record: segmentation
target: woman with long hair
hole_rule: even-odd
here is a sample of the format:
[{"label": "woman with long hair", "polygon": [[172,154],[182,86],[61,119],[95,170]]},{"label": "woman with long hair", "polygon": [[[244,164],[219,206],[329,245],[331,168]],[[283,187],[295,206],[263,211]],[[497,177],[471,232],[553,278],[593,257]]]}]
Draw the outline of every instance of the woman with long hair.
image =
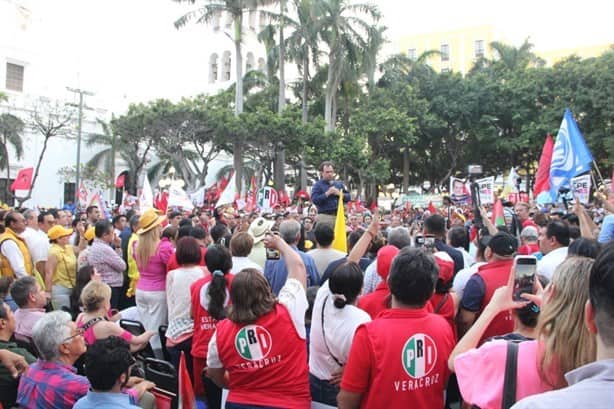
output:
[{"label": "woman with long hair", "polygon": [[47,292],[51,293],[52,302],[55,309],[70,309],[70,296],[75,285],[77,268],[77,259],[72,246],[69,242],[74,229],[68,229],[56,224],[47,233],[51,244],[49,248],[48,257],[45,266],[45,285]]},{"label": "woman with long hair", "polygon": [[140,275],[136,287],[135,299],[139,315],[146,330],[155,332],[156,334],[151,341],[152,347],[157,354],[162,350],[158,334],[159,325],[167,324],[168,318],[168,313],[166,295],[166,266],[174,250],[172,242],[167,238],[161,239],[161,223],[165,220],[165,216],[159,216],[154,209],[147,209],[139,219],[139,228],[137,232],[138,239],[134,244],[134,255]]},{"label": "woman with long hair", "polygon": [[71,313],[74,319],[78,314],[82,312],[82,307],[80,297],[84,287],[91,281],[94,280],[101,281],[101,277],[93,266],[87,264],[78,269],[75,286],[73,287],[72,292],[70,297]]},{"label": "woman with long hair", "polygon": [[191,312],[190,296],[190,286],[204,276],[205,272],[204,268],[199,265],[201,258],[201,250],[197,241],[192,237],[183,237],[177,242],[176,257],[179,267],[168,272],[166,279],[166,290],[168,310],[168,320],[169,324],[166,333],[166,345],[171,358],[171,362],[175,367],[179,368],[181,352],[185,352],[186,364],[191,375],[192,371],[192,357],[191,353],[194,324]]},{"label": "woman with long hair", "polygon": [[233,278],[231,273],[232,265],[232,258],[230,252],[223,246],[218,244],[209,246],[205,255],[205,261],[207,269],[210,273],[193,284],[190,289],[192,314],[194,321],[194,331],[191,352],[193,359],[193,372],[195,391],[198,396],[206,393],[208,407],[213,409],[220,408],[221,402],[221,388],[207,378],[202,376],[203,369],[207,366],[207,355],[209,342],[215,332],[218,321],[227,317],[227,307],[230,301],[229,293]]},{"label": "woman with long hair", "polygon": [[300,255],[277,235],[266,234],[265,244],[280,251],[287,265],[288,276],[277,300],[264,276],[256,270],[246,269],[234,276],[230,291],[231,302],[227,319],[217,323],[216,332],[210,341],[207,357],[207,374],[218,386],[230,389],[225,408],[235,409],[256,407],[279,408],[310,408],[311,403],[305,342],[306,334],[304,319],[308,304],[306,296],[306,269]]},{"label": "woman with long hair", "polygon": [[[595,338],[584,324],[584,307],[588,299],[589,275],[594,260],[583,257],[570,257],[558,266],[554,273],[551,283],[545,289],[541,297],[524,293],[522,297],[542,305],[537,325],[537,339],[518,343],[516,400],[553,389],[557,389],[567,386],[563,374],[595,360],[596,343]],[[453,350],[448,362],[450,369],[457,373],[459,388],[464,400],[483,409],[492,408],[501,408],[506,368],[508,340],[495,340],[487,342],[476,349],[479,340],[492,319],[500,312],[526,306],[528,302],[513,301],[514,271],[512,270],[508,284],[496,290],[490,302],[478,319]]]}]

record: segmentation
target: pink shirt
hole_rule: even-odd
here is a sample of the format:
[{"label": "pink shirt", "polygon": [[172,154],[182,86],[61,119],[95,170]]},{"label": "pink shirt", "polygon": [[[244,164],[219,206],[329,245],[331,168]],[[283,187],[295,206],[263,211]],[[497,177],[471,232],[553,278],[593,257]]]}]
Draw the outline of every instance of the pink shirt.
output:
[{"label": "pink shirt", "polygon": [[174,248],[172,244],[167,238],[163,238],[159,243],[156,252],[149,259],[147,266],[138,265],[138,268],[140,275],[136,288],[143,291],[165,291],[166,287],[166,274],[168,261],[174,252]]},{"label": "pink shirt", "polygon": [[[459,388],[463,398],[466,402],[484,409],[497,409],[501,408],[507,349],[507,340],[493,340],[476,349],[472,349],[456,357],[454,365],[458,380]],[[553,387],[542,381],[539,375],[538,364],[538,341],[526,341],[519,343],[517,377],[517,401],[525,397],[552,390]]]},{"label": "pink shirt", "polygon": [[14,315],[16,323],[15,334],[27,337],[32,337],[32,330],[37,321],[46,314],[44,309],[30,308],[19,308],[15,311]]}]

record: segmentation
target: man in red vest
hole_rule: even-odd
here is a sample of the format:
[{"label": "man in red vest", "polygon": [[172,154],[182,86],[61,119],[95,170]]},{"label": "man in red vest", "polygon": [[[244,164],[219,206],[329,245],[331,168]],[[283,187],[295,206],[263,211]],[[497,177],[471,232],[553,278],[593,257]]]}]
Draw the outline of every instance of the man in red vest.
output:
[{"label": "man in red vest", "polygon": [[427,312],[425,305],[433,294],[438,276],[438,268],[433,256],[420,249],[405,247],[394,259],[388,279],[391,296],[391,309],[382,311],[374,321],[360,326],[356,332],[341,383],[341,390],[337,398],[339,408],[444,408],[444,393],[449,373],[446,361],[456,343],[452,330],[443,317]]},{"label": "man in red vest", "polygon": [[[468,330],[489,302],[495,290],[500,287],[506,285],[513,263],[513,257],[518,247],[517,239],[508,233],[500,232],[491,238],[485,251],[486,264],[478,268],[478,272],[471,277],[467,283],[460,304],[460,308],[457,319],[459,338]],[[489,326],[480,340],[480,344],[488,338],[513,332],[514,326],[511,311],[505,311],[496,316]]]}]

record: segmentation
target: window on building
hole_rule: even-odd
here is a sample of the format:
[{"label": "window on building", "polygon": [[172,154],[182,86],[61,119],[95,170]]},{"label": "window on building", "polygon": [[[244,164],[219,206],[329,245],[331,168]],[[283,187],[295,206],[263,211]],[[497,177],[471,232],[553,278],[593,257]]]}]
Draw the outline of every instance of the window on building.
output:
[{"label": "window on building", "polygon": [[252,52],[248,52],[246,58],[246,72],[248,72],[254,69],[255,67],[255,61],[254,56]]},{"label": "window on building", "polygon": [[416,50],[415,48],[412,48],[408,49],[408,58],[414,61],[417,59],[417,55]]},{"label": "window on building", "polygon": [[214,30],[217,31],[220,29],[221,19],[221,12],[216,12],[213,17],[213,22],[212,20]]},{"label": "window on building", "polygon": [[230,13],[226,13],[225,20],[225,25],[226,29],[230,29],[232,27],[233,21],[233,15]]},{"label": "window on building", "polygon": [[9,195],[9,188],[14,181],[14,179],[12,179],[0,178],[0,201],[9,205],[13,205],[13,199]]},{"label": "window on building", "polygon": [[476,40],[474,44],[474,50],[475,58],[480,58],[484,57],[484,41],[482,40]]},{"label": "window on building", "polygon": [[218,79],[218,55],[215,53],[210,56],[209,63],[209,83],[215,83]]},{"label": "window on building", "polygon": [[22,65],[7,62],[6,67],[6,81],[5,85],[6,89],[14,91],[23,92],[24,72],[24,66]]},{"label": "window on building", "polygon": [[256,28],[256,21],[258,12],[255,10],[250,10],[248,15],[248,19],[249,29],[251,30],[255,30]]},{"label": "window on building", "polygon": [[449,61],[450,57],[450,48],[448,44],[442,44],[440,49],[441,57],[441,61]]},{"label": "window on building", "polygon": [[264,73],[265,71],[266,66],[265,65],[265,61],[262,57],[258,59],[258,70]]},{"label": "window on building", "polygon": [[73,182],[65,182],[64,185],[64,192],[63,203],[66,203],[70,201],[74,203],[75,201],[75,197],[76,193],[75,188],[75,183]]},{"label": "window on building", "polygon": [[223,76],[222,80],[225,81],[229,81],[231,77],[231,55],[229,51],[225,51],[223,55]]}]

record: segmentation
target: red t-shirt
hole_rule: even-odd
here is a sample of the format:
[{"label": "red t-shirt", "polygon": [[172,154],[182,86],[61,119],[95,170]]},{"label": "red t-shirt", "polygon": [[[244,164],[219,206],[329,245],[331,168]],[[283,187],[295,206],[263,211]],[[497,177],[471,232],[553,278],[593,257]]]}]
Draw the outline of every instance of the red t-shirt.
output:
[{"label": "red t-shirt", "polygon": [[[176,258],[176,252],[174,252],[171,256],[167,264],[167,272],[174,270],[180,267],[179,266],[179,265]],[[201,246],[201,260],[199,264],[201,266],[205,266],[205,258],[206,250],[207,250],[205,246]]]},{"label": "red t-shirt", "polygon": [[527,244],[523,245],[518,248],[517,254],[522,255],[531,255],[535,253],[540,251],[540,248],[538,243],[533,243],[531,244]]},{"label": "red t-shirt", "polygon": [[277,304],[274,310],[261,317],[253,324],[246,325],[234,323],[228,319],[220,321],[217,326],[216,338],[219,357],[229,376],[229,391],[228,402],[272,407],[310,409],[311,399],[308,374],[307,353],[304,339],[299,336],[288,311],[283,305]]},{"label": "red t-shirt", "polygon": [[[192,339],[193,339],[191,352],[192,356],[206,359],[207,355],[209,342],[215,332],[218,321],[209,315],[208,311],[201,305],[201,291],[207,291],[207,286],[212,280],[212,275],[208,275],[200,279],[192,284],[190,288],[191,300],[192,316],[194,320],[194,329]],[[228,293],[226,302],[230,303],[229,293],[234,275],[226,273],[227,289]]]},{"label": "red t-shirt", "polygon": [[443,408],[444,403],[443,399],[449,373],[447,361],[455,343],[453,333],[443,317],[428,312],[423,309],[391,309],[381,312],[376,320],[362,325],[357,329],[341,384],[341,389],[351,392],[362,394],[361,408]]},{"label": "red t-shirt", "polygon": [[427,303],[426,307],[427,311],[441,316],[445,318],[453,332],[455,341],[457,338],[455,318],[456,312],[454,303],[454,299],[450,293],[434,293]]},{"label": "red t-shirt", "polygon": [[375,319],[381,311],[390,308],[389,303],[390,291],[387,285],[386,281],[382,281],[377,286],[375,290],[371,293],[360,297],[358,301],[358,307],[365,311],[370,315],[371,319]]},{"label": "red t-shirt", "polygon": [[[501,260],[488,263],[479,267],[477,273],[482,279],[485,285],[485,294],[478,315],[479,316],[490,301],[495,291],[499,288],[507,284],[511,269],[513,266],[513,260]],[[513,331],[514,325],[511,310],[507,310],[496,315],[484,332],[479,342],[479,346],[487,339],[496,336],[504,335]]]}]

